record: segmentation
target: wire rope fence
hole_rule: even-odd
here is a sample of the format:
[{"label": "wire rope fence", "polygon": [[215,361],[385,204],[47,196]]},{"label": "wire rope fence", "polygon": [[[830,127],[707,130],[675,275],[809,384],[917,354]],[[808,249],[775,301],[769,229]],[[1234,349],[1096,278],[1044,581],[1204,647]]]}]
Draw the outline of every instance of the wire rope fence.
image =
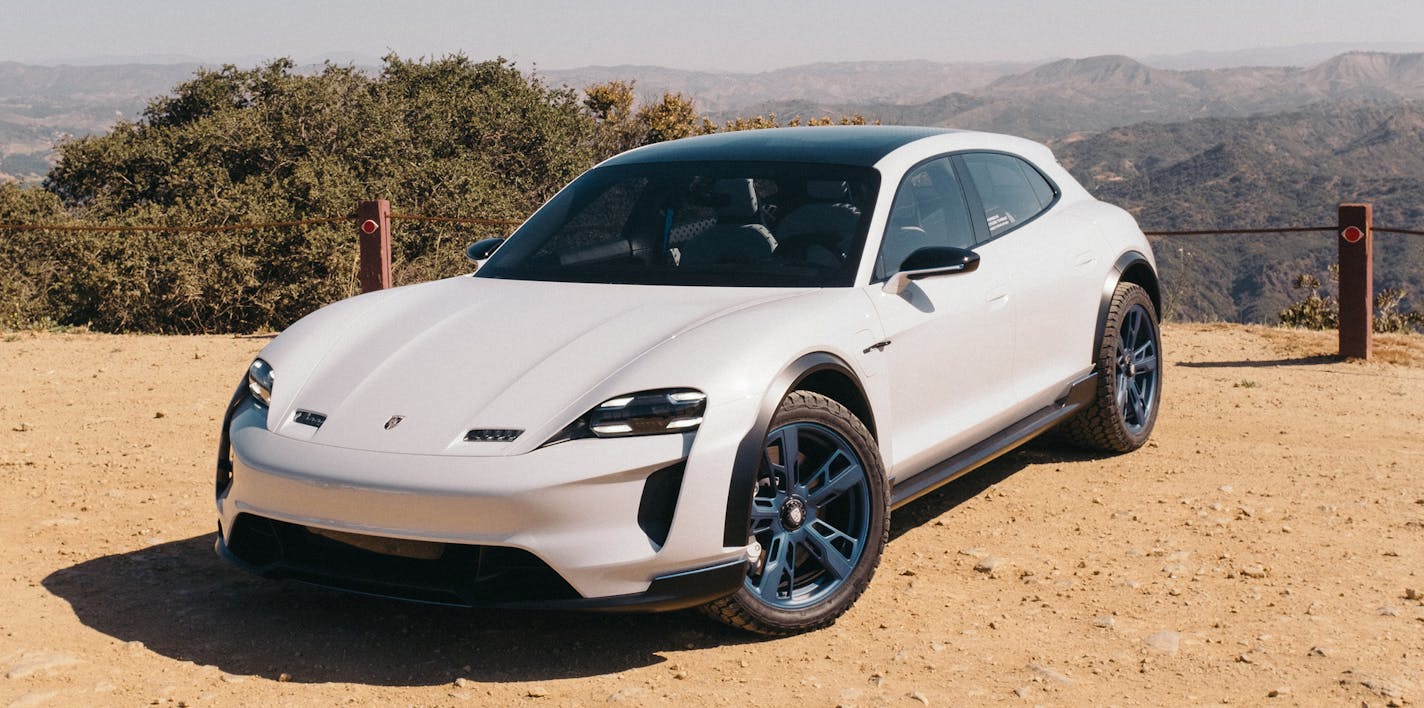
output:
[{"label": "wire rope fence", "polygon": [[[466,272],[469,268],[462,247],[473,241],[502,236],[523,221],[516,219],[393,212],[387,200],[361,201],[353,213],[295,219],[209,224],[0,223],[0,233],[29,239],[41,234],[132,234],[136,236],[186,236],[258,234],[264,232],[321,231],[325,237],[308,242],[299,235],[279,238],[275,250],[292,249],[305,253],[299,263],[313,270],[302,286],[263,301],[255,292],[264,286],[261,264],[246,262],[262,255],[263,247],[227,244],[226,258],[214,258],[208,267],[232,269],[239,277],[226,285],[211,282],[197,289],[190,283],[162,283],[163,279],[183,280],[166,271],[158,244],[148,240],[135,247],[152,250],[149,268],[119,268],[106,287],[132,297],[179,297],[193,317],[156,327],[153,322],[108,318],[106,330],[215,331],[273,327],[291,319],[292,300],[300,300],[302,309],[354,294]],[[1211,236],[1335,233],[1339,251],[1342,355],[1368,358],[1371,308],[1357,306],[1373,295],[1373,234],[1424,236],[1424,230],[1372,225],[1369,205],[1341,205],[1339,223],[1333,225],[1163,230],[1144,230],[1152,238]],[[70,266],[103,268],[113,243],[80,256]],[[234,300],[200,317],[198,299],[218,297],[225,291]],[[33,272],[65,270],[55,263],[26,263]],[[354,226],[357,239],[339,235],[342,224]],[[204,243],[197,240],[179,251],[201,249]],[[324,286],[312,285],[323,277],[332,281]],[[74,272],[46,274],[74,277]],[[31,292],[30,297],[43,297],[47,293]],[[113,292],[89,293],[102,298]],[[244,307],[244,297],[255,302]],[[202,269],[201,257],[194,259]]]}]

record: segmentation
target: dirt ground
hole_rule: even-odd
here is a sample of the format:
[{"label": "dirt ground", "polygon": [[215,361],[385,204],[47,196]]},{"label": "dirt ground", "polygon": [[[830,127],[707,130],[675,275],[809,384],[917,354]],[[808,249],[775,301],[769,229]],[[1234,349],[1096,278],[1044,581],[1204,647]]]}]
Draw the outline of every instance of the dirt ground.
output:
[{"label": "dirt ground", "polygon": [[1382,337],[1372,363],[1336,361],[1334,334],[1227,325],[1168,325],[1165,407],[1150,446],[1130,455],[1098,459],[1038,442],[895,513],[891,543],[870,589],[834,627],[807,635],[769,641],[722,628],[693,613],[631,616],[472,612],[367,599],[249,577],[215,557],[212,477],[220,415],[234,384],[265,338],[13,333],[0,341],[0,705],[602,705],[732,705],[1199,704],[1414,705],[1424,697],[1424,337]]}]

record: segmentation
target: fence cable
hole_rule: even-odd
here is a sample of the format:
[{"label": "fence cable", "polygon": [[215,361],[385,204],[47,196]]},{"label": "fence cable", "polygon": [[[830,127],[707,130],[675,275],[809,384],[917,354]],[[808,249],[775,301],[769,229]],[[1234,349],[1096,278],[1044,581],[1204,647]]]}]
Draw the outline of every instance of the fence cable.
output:
[{"label": "fence cable", "polygon": [[[176,226],[134,225],[32,224],[0,223],[0,231],[120,232],[211,233],[330,224],[356,220],[357,215],[338,216],[296,220],[218,225],[180,225]],[[1157,237],[1330,232],[1338,231],[1338,226],[1189,230],[1152,230],[1142,232],[1147,236]],[[460,217],[428,216],[412,214],[392,213],[388,216],[392,220],[492,226],[518,226],[525,222],[519,220]],[[1371,231],[1377,233],[1424,236],[1424,230],[1372,227]]]},{"label": "fence cable", "polygon": [[[171,226],[149,225],[95,225],[73,224],[20,224],[0,223],[0,231],[45,231],[113,233],[118,232],[157,232],[180,233],[184,232],[203,233],[222,232],[330,224],[356,220],[355,214],[337,217],[322,217],[297,220],[217,225],[183,225]],[[392,213],[389,218],[393,220],[498,226],[518,226],[524,222],[516,220],[431,216]]]},{"label": "fence cable", "polygon": [[354,220],[353,216],[327,217],[285,221],[215,225],[160,226],[146,225],[119,226],[113,225],[49,224],[0,224],[0,230],[27,231],[39,231],[44,230],[74,232],[157,232],[180,233],[186,232],[201,233],[223,232],[327,224]]},{"label": "fence cable", "polygon": [[1331,232],[1339,230],[1337,226],[1325,226],[1323,227],[1293,227],[1271,228],[1234,229],[1194,230],[1159,231],[1143,231],[1146,236],[1181,236],[1214,235],[1255,234],[1322,232]]}]

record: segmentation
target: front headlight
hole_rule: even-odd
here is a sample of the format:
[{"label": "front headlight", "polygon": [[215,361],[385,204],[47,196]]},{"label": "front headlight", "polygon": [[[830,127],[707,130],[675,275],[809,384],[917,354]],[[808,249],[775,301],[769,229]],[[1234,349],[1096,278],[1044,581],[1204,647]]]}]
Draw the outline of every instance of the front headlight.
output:
[{"label": "front headlight", "polygon": [[645,392],[610,399],[594,409],[587,416],[588,429],[597,437],[617,437],[687,431],[696,429],[700,425],[706,406],[706,395],[698,391],[686,389]]},{"label": "front headlight", "polygon": [[270,365],[262,359],[258,358],[253,361],[249,367],[247,377],[247,388],[257,403],[269,407],[274,377],[274,373]]},{"label": "front headlight", "polygon": [[692,389],[667,389],[634,393],[609,399],[590,411],[549,440],[546,445],[573,439],[592,437],[610,438],[687,432],[696,430],[702,421],[706,408],[706,394]]}]

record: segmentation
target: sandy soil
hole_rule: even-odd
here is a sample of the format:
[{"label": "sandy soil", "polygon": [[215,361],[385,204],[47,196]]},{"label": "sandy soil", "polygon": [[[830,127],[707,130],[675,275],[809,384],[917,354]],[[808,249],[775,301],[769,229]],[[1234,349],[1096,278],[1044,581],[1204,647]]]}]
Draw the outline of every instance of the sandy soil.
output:
[{"label": "sandy soil", "polygon": [[9,334],[0,343],[0,705],[216,705],[372,703],[414,705],[756,704],[760,705],[1163,704],[1414,704],[1424,701],[1424,477],[1424,337],[1384,339],[1375,363],[1337,362],[1332,334],[1222,325],[1169,325],[1166,405],[1150,446],[1130,455],[1100,459],[1037,443],[896,513],[893,537],[871,588],[836,626],[813,634],[769,641],[722,628],[691,613],[633,616],[482,613],[364,599],[248,577],[214,557],[211,488],[219,416],[234,383],[264,338]]}]

